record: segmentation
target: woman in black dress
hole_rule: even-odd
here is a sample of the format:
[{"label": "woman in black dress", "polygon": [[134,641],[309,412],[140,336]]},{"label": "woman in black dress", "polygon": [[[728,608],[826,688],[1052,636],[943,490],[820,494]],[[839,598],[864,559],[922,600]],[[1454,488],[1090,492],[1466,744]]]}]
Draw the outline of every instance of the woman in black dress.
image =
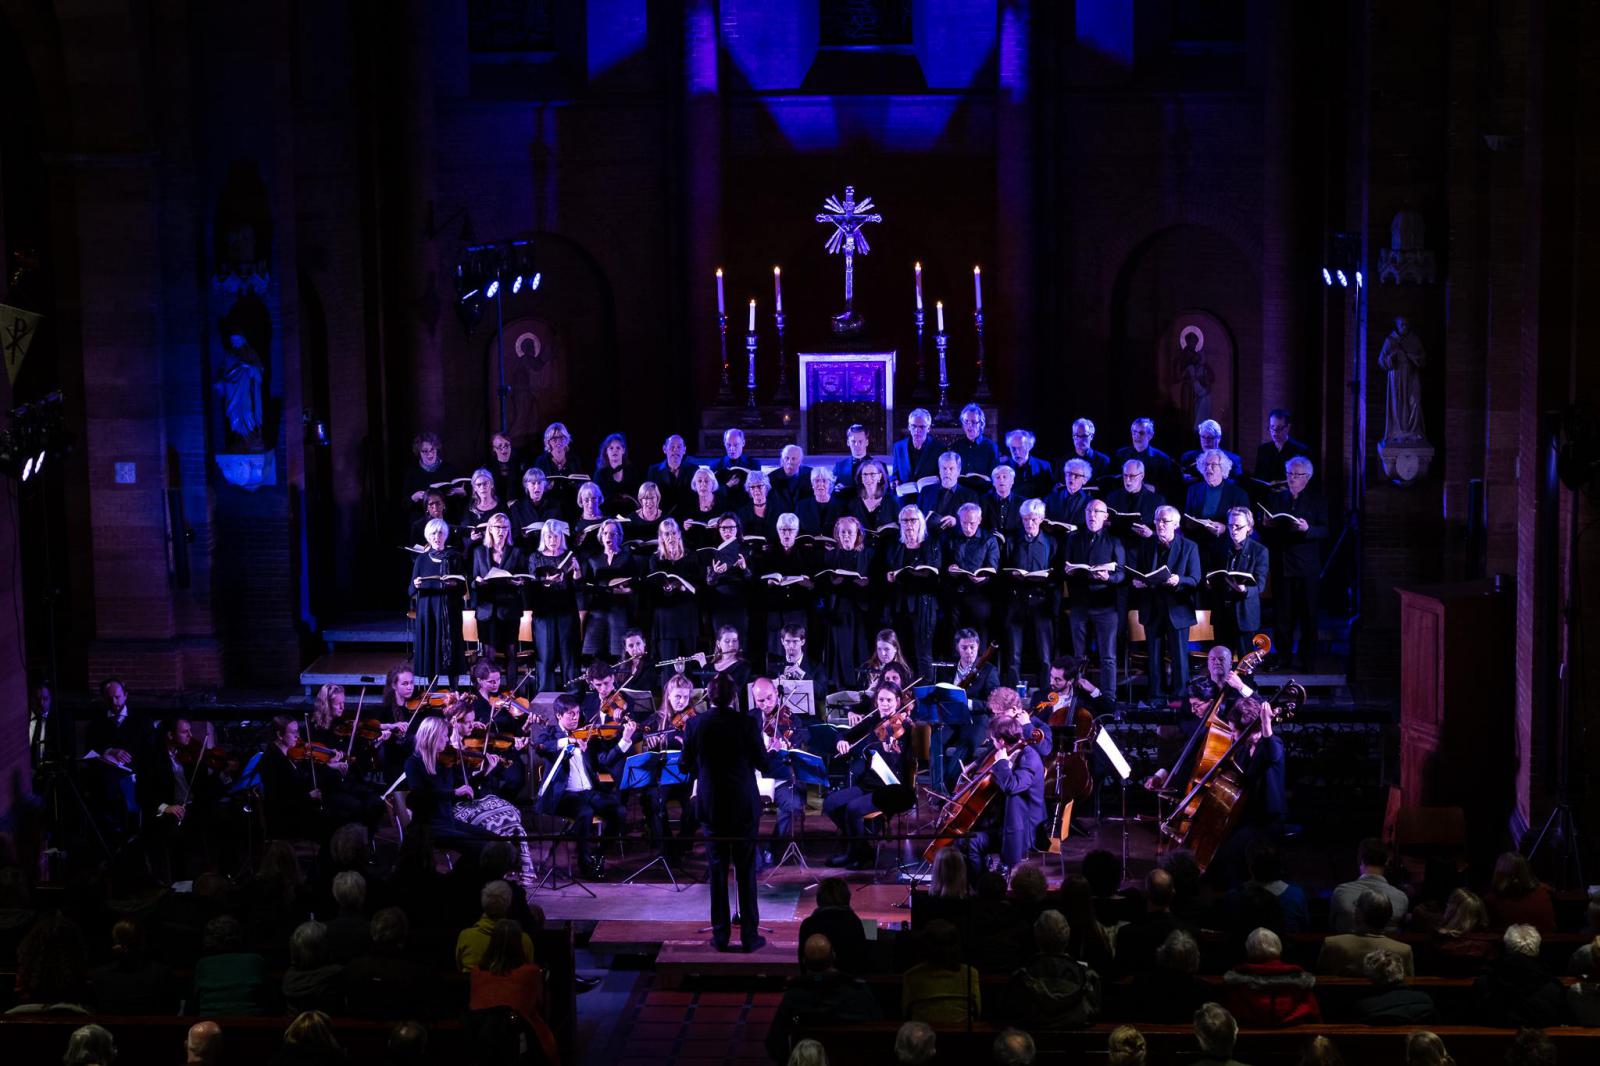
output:
[{"label": "woman in black dress", "polygon": [[473,585],[480,643],[486,650],[491,662],[497,656],[503,657],[509,670],[512,644],[517,638],[523,606],[523,598],[520,580],[510,576],[525,571],[525,559],[522,551],[511,543],[511,521],[504,513],[497,513],[490,518],[485,529],[485,540],[473,552]]},{"label": "woman in black dress", "polygon": [[888,532],[893,533],[896,520],[894,501],[887,495],[888,476],[885,466],[878,459],[871,459],[861,465],[856,474],[856,490],[847,505],[846,513],[860,522],[865,543],[871,545],[884,527],[890,527]]},{"label": "woman in black dress", "polygon": [[[835,522],[831,531],[837,546],[825,550],[816,580],[823,593],[828,636],[825,662],[831,690],[850,689],[862,663],[867,659],[871,629],[870,607],[871,595],[869,590],[871,557],[865,546],[859,521],[846,515]],[[863,576],[853,577],[826,571],[852,571]]]},{"label": "woman in black dress", "polygon": [[538,658],[538,691],[547,692],[571,686],[577,679],[577,662],[579,646],[579,623],[576,588],[581,568],[574,554],[568,550],[566,523],[551,519],[541,529],[539,550],[530,558],[530,571],[536,578],[529,591],[534,620],[534,635]]},{"label": "woman in black dress", "polygon": [[605,438],[600,447],[592,481],[602,489],[606,508],[614,512],[625,511],[624,500],[636,497],[639,477],[627,459],[627,440],[621,433],[612,433]]},{"label": "woman in black dress", "polygon": [[704,547],[716,546],[720,540],[715,529],[719,517],[727,512],[726,499],[714,473],[709,467],[701,466],[692,474],[690,485],[693,494],[686,503],[682,512],[677,516],[682,526],[687,549],[692,551]]},{"label": "woman in black dress", "polygon": [[599,527],[596,547],[582,557],[583,579],[587,587],[581,598],[586,614],[582,651],[586,655],[608,654],[614,662],[622,657],[625,632],[630,624],[628,616],[633,599],[632,584],[637,575],[634,557],[623,545],[623,528],[621,522],[613,518],[604,520]]},{"label": "woman in black dress", "polygon": [[550,491],[550,484],[544,472],[535,466],[525,472],[522,479],[524,496],[510,505],[509,516],[513,524],[514,539],[518,545],[529,551],[534,550],[539,542],[539,528],[528,528],[532,526],[542,527],[543,522],[553,519],[565,519],[565,514],[556,495]]},{"label": "woman in black dress", "polygon": [[669,518],[659,523],[657,551],[647,561],[645,583],[651,616],[651,642],[661,660],[676,659],[692,654],[699,645],[699,620],[698,587],[704,569],[696,565],[693,554],[686,551],[678,521]]},{"label": "woman in black dress", "polygon": [[471,543],[475,545],[481,543],[484,535],[482,527],[492,516],[503,509],[498,494],[496,480],[489,470],[480,467],[472,474],[471,489],[471,498],[463,520],[463,525],[467,527]]},{"label": "woman in black dress", "polygon": [[409,592],[413,599],[414,619],[412,623],[412,660],[416,674],[430,681],[445,676],[445,685],[452,685],[462,670],[464,661],[460,631],[463,598],[466,588],[463,558],[448,546],[449,524],[441,519],[431,519],[423,530],[428,549],[415,557]]},{"label": "woman in black dress", "polygon": [[939,616],[939,575],[942,570],[942,554],[939,542],[928,537],[926,520],[915,504],[902,507],[899,516],[900,538],[888,543],[881,553],[886,580],[890,583],[889,608],[894,630],[910,642],[912,653],[911,667],[921,678],[932,678],[932,657],[934,632]]},{"label": "woman in black dress", "polygon": [[[451,759],[441,756],[450,742],[453,725],[443,717],[424,720],[416,735],[414,750],[405,763],[405,785],[408,805],[416,817],[425,821],[435,840],[447,842],[476,854],[490,841],[523,837],[523,828],[518,810],[495,795],[478,796],[469,771],[458,757],[452,766],[446,765]],[[530,845],[523,839],[519,843],[525,885],[531,882],[533,866]]]},{"label": "woman in black dress", "polygon": [[698,553],[705,559],[704,580],[704,608],[708,612],[710,630],[715,633],[726,626],[734,629],[743,645],[749,622],[749,601],[752,573],[748,553],[741,538],[741,524],[734,514],[724,514],[717,520],[716,528],[720,541],[717,547]]}]

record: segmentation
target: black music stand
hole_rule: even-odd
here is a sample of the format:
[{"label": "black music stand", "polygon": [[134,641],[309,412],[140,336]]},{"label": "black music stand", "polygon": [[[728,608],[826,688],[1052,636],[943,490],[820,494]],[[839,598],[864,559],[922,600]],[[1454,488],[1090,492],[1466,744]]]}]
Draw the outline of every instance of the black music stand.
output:
[{"label": "black music stand", "polygon": [[[626,760],[618,787],[623,792],[689,783],[688,778],[681,768],[681,750],[649,751],[636,754]],[[658,863],[667,875],[673,891],[680,892],[686,889],[688,884],[679,884],[664,847],[660,854],[621,882],[629,885]]]},{"label": "black music stand", "polygon": [[916,687],[911,690],[916,702],[912,710],[913,721],[930,725],[932,729],[929,765],[930,790],[942,801],[946,796],[946,782],[944,778],[944,726],[959,728],[970,724],[973,720],[970,696],[958,686],[942,683]]},{"label": "black music stand", "polygon": [[[772,750],[768,754],[767,768],[771,777],[781,778],[786,770],[793,777],[792,786],[798,789],[810,785],[826,789],[829,780],[826,764],[822,758],[802,749],[789,748]],[[796,861],[800,869],[809,877],[812,872],[800,846],[792,833],[783,853],[767,872],[767,884],[771,884],[771,878],[791,860]],[[779,784],[787,783],[780,779]]]}]

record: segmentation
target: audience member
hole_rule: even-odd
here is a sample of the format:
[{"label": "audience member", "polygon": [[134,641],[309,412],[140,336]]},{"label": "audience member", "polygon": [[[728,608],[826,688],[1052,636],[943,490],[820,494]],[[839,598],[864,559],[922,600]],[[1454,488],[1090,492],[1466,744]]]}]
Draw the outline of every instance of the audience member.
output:
[{"label": "audience member", "polygon": [[1440,925],[1426,946],[1427,972],[1434,976],[1453,977],[1479,975],[1501,952],[1501,938],[1488,934],[1488,912],[1481,898],[1466,888],[1456,888],[1448,898]]},{"label": "audience member", "polygon": [[271,1066],[335,1066],[347,1062],[345,1053],[333,1034],[329,1016],[322,1011],[310,1010],[299,1013],[285,1030],[280,1047],[270,1061]]},{"label": "audience member", "polygon": [[1361,895],[1357,902],[1355,931],[1326,937],[1323,942],[1316,966],[1316,972],[1323,975],[1357,977],[1365,975],[1364,961],[1368,953],[1377,950],[1389,951],[1401,958],[1407,977],[1415,973],[1412,949],[1410,945],[1384,935],[1382,931],[1390,926],[1392,915],[1390,898],[1381,892],[1370,890]]},{"label": "audience member", "polygon": [[344,968],[330,959],[327,926],[311,920],[298,926],[290,937],[290,963],[282,982],[282,994],[286,1007],[293,1012],[321,1011],[331,1014],[341,1013],[344,1005],[343,976]]},{"label": "audience member", "polygon": [[243,930],[239,922],[230,915],[220,915],[207,922],[202,945],[203,956],[195,964],[190,1010],[196,1014],[217,1016],[265,1014],[264,996],[267,968],[265,958],[258,953],[245,951]]},{"label": "audience member", "polygon": [[1447,1051],[1441,1038],[1434,1032],[1420,1030],[1408,1034],[1405,1047],[1405,1066],[1454,1066],[1454,1060]]},{"label": "audience member", "polygon": [[1024,919],[1017,905],[1008,896],[1006,879],[997,872],[985,872],[978,877],[975,894],[965,907],[966,920],[961,928],[964,935],[968,960],[982,972],[1001,974],[1010,972],[1020,966],[1031,953],[1031,923]]},{"label": "audience member", "polygon": [[1123,922],[1135,921],[1143,913],[1138,901],[1123,892],[1121,862],[1118,856],[1106,849],[1094,849],[1084,856],[1080,868],[1083,877],[1089,882],[1094,899],[1097,915],[1101,923],[1109,928]]},{"label": "audience member", "polygon": [[969,893],[967,870],[965,859],[959,848],[943,848],[936,854],[930,878],[929,895],[936,898],[950,898],[965,900]]},{"label": "audience member", "polygon": [[1568,976],[1586,976],[1595,972],[1596,957],[1600,957],[1600,935],[1596,935],[1593,940],[1578,947],[1569,958],[1566,971]]},{"label": "audience member", "polygon": [[33,907],[26,876],[19,867],[13,865],[0,868],[0,968],[15,969],[18,949],[21,941],[38,916]]},{"label": "audience member", "polygon": [[1173,897],[1170,909],[1188,928],[1205,927],[1205,902],[1202,897],[1202,871],[1192,851],[1185,848],[1179,848],[1167,852],[1160,860],[1160,868],[1172,877]]},{"label": "audience member", "polygon": [[1318,1035],[1308,1039],[1297,1066],[1344,1066],[1343,1059],[1333,1041],[1328,1036]]},{"label": "audience member", "polygon": [[1425,992],[1408,986],[1404,960],[1392,950],[1378,949],[1368,953],[1363,962],[1365,976],[1373,984],[1374,993],[1356,1001],[1353,1010],[1356,1021],[1369,1025],[1412,1025],[1435,1021],[1437,1014],[1432,998]]},{"label": "audience member", "polygon": [[787,1061],[787,1066],[828,1066],[828,1060],[825,1049],[819,1041],[812,1039],[804,1039],[797,1042],[791,1051]]},{"label": "audience member", "polygon": [[1559,1058],[1556,1047],[1548,1035],[1540,1029],[1528,1027],[1520,1029],[1515,1035],[1506,1055],[1507,1066],[1558,1066]]},{"label": "audience member", "polygon": [[1329,926],[1333,933],[1346,933],[1354,930],[1357,903],[1362,894],[1369,890],[1379,891],[1390,899],[1393,922],[1402,921],[1409,907],[1409,901],[1404,892],[1387,881],[1385,871],[1388,860],[1388,849],[1381,839],[1367,838],[1361,842],[1358,851],[1360,874],[1357,879],[1336,886],[1330,899]]},{"label": "audience member", "polygon": [[1503,929],[1515,924],[1532,925],[1543,937],[1555,933],[1557,929],[1553,893],[1533,873],[1525,857],[1518,852],[1508,851],[1499,856],[1496,862],[1489,889],[1484,898],[1492,929]]},{"label": "audience member", "polygon": [[1174,899],[1174,881],[1169,871],[1157,868],[1147,875],[1145,883],[1145,899],[1146,913],[1141,920],[1119,930],[1116,942],[1116,960],[1120,973],[1134,974],[1150,969],[1154,964],[1156,950],[1173,930],[1182,929],[1192,932],[1172,911]]},{"label": "audience member", "polygon": [[128,1015],[169,1015],[177,1013],[178,997],[171,969],[147,958],[142,928],[133,920],[123,919],[112,927],[112,962],[93,971],[90,976],[91,998],[96,1011],[107,1014]]},{"label": "audience member", "polygon": [[437,1008],[437,979],[432,970],[407,956],[406,950],[409,933],[409,921],[404,910],[396,906],[378,910],[370,924],[371,951],[346,967],[344,978],[348,1013],[357,1017],[393,1020],[433,1017]]},{"label": "audience member", "polygon": [[430,1061],[428,1053],[428,1029],[417,1021],[404,1021],[395,1025],[387,1038],[384,1066],[427,1066]]},{"label": "audience member", "polygon": [[937,1051],[935,1030],[925,1022],[917,1021],[907,1021],[902,1024],[897,1032],[894,1046],[896,1059],[898,1066],[926,1066],[935,1058]]},{"label": "audience member", "polygon": [[1026,920],[1033,921],[1048,895],[1048,883],[1042,870],[1036,862],[1025,861],[1012,870],[1009,885],[1011,897]]},{"label": "audience member", "polygon": [[331,959],[341,965],[370,952],[369,928],[371,922],[365,913],[367,897],[367,881],[363,874],[352,870],[345,870],[334,875],[332,883],[332,897],[338,909],[336,915],[327,925],[328,944]]},{"label": "audience member", "polygon": [[998,1034],[992,1046],[993,1066],[1031,1066],[1035,1058],[1036,1052],[1035,1042],[1029,1034],[1019,1029],[1007,1028]]},{"label": "audience member", "polygon": [[9,1014],[32,1013],[89,1013],[85,1005],[89,1000],[86,950],[78,924],[61,914],[55,913],[38,918],[19,945],[16,981],[18,1003],[5,1012]]},{"label": "audience member", "polygon": [[1147,1054],[1147,1044],[1143,1035],[1135,1027],[1124,1025],[1116,1028],[1109,1034],[1108,1045],[1107,1066],[1145,1066]]},{"label": "audience member", "polygon": [[851,888],[843,878],[827,877],[818,884],[815,909],[801,923],[797,945],[797,952],[812,934],[825,935],[834,948],[839,968],[844,972],[859,975],[868,972],[868,946],[861,918],[851,907]]},{"label": "audience member", "polygon": [[1198,1059],[1191,1060],[1192,1066],[1242,1066],[1232,1058],[1239,1027],[1234,1017],[1222,1006],[1214,1002],[1205,1002],[1193,1015],[1194,1032],[1200,1055]]},{"label": "audience member", "polygon": [[223,1030],[218,1022],[211,1020],[205,1020],[193,1024],[187,1032],[185,1040],[185,1066],[219,1066],[222,1060],[223,1040]]},{"label": "audience member", "polygon": [[1090,882],[1081,875],[1072,875],[1065,879],[1060,892],[1061,912],[1067,921],[1071,934],[1068,950],[1073,957],[1081,960],[1099,975],[1108,976],[1114,972],[1114,952],[1110,933],[1098,916]]},{"label": "audience member", "polygon": [[1194,936],[1184,929],[1173,929],[1157,950],[1154,966],[1133,975],[1132,996],[1137,1021],[1158,1024],[1182,1024],[1193,1019],[1195,1011],[1211,996],[1209,986],[1197,977],[1201,961],[1199,945]]},{"label": "audience member", "polygon": [[96,1024],[88,1024],[75,1029],[69,1036],[67,1047],[62,1059],[63,1066],[111,1066],[116,1062],[118,1054],[113,1036],[110,1031]]},{"label": "audience member", "polygon": [[[495,923],[508,917],[513,897],[511,887],[505,880],[493,880],[484,885],[480,893],[481,914],[477,922],[460,932],[456,940],[455,956],[458,969],[467,973],[474,971],[487,948]],[[523,933],[525,955],[531,961],[535,960],[531,937]]]},{"label": "audience member", "polygon": [[923,960],[907,969],[902,978],[902,1012],[905,1017],[934,1024],[964,1024],[981,1013],[981,993],[978,971],[962,961],[961,934],[954,925],[941,919],[930,923],[921,934]]},{"label": "audience member", "polygon": [[254,876],[241,893],[246,925],[245,936],[247,945],[279,966],[287,961],[286,947],[295,928],[310,916],[312,902],[292,846],[286,840],[271,840],[266,845]]},{"label": "audience member", "polygon": [[1009,1013],[1030,1030],[1074,1028],[1089,1025],[1099,1015],[1101,996],[1099,976],[1093,969],[1073,957],[1069,951],[1071,930],[1065,917],[1057,910],[1044,910],[1035,921],[1033,928],[1035,953],[1026,966],[1013,973],[1007,1003]]},{"label": "audience member", "polygon": [[1507,928],[1503,937],[1505,951],[1474,984],[1476,996],[1476,1020],[1483,1024],[1507,1027],[1542,1027],[1557,1024],[1560,1018],[1564,995],[1561,984],[1545,971],[1539,960],[1542,938],[1532,925],[1515,924]]},{"label": "audience member", "polygon": [[530,1023],[543,1015],[544,981],[542,973],[523,948],[526,935],[515,921],[501,918],[492,927],[488,945],[475,969],[471,972],[469,1009],[476,1011],[500,1007],[509,1007]]},{"label": "audience member", "polygon": [[1282,961],[1282,940],[1271,930],[1261,928],[1250,932],[1245,941],[1246,962],[1227,972],[1223,978],[1229,1010],[1243,1025],[1265,1027],[1293,1025],[1321,1020],[1314,989],[1316,978],[1302,967]]},{"label": "audience member", "polygon": [[787,984],[764,1045],[773,1062],[786,1063],[790,1052],[789,1033],[796,1024],[824,1020],[835,1023],[872,1020],[878,1016],[877,1004],[869,989],[860,980],[837,969],[833,949],[826,936],[812,935],[805,943],[801,960],[801,973]]},{"label": "audience member", "polygon": [[[1600,1026],[1600,979],[1600,968],[1596,964],[1597,955],[1596,948],[1600,946],[1600,937],[1585,947],[1590,950],[1580,969],[1574,975],[1579,979],[1565,989],[1565,1001],[1568,1019],[1573,1025],[1590,1026]],[[1577,953],[1569,964],[1569,974],[1573,963],[1578,961]]]}]

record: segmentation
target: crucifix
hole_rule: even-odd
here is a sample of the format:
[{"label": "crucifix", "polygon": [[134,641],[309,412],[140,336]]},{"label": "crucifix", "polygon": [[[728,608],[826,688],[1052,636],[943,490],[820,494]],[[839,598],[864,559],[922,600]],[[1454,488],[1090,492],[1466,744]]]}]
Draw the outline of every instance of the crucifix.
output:
[{"label": "crucifix", "polygon": [[873,205],[869,197],[856,202],[854,186],[847,186],[842,199],[830,196],[824,202],[825,211],[814,216],[817,222],[831,224],[834,228],[826,243],[828,254],[843,252],[845,267],[845,311],[833,317],[832,324],[835,333],[847,333],[860,331],[864,321],[853,312],[853,259],[856,254],[867,255],[870,249],[862,227],[867,223],[881,223],[882,215],[871,212]]}]

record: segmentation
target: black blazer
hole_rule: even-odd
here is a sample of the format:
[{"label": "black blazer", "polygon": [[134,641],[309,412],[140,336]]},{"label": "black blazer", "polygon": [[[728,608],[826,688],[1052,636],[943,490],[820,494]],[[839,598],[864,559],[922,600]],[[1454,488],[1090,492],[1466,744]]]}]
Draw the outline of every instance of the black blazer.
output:
[{"label": "black blazer", "polygon": [[755,778],[757,768],[765,765],[766,753],[758,722],[734,708],[724,708],[692,718],[687,730],[681,760],[697,780],[696,811],[701,821],[715,835],[753,835],[759,823],[761,804]]},{"label": "black blazer", "polygon": [[1328,512],[1326,502],[1321,493],[1308,489],[1295,498],[1286,490],[1272,494],[1266,506],[1271,512],[1292,514],[1307,522],[1308,528],[1304,534],[1288,523],[1257,524],[1272,549],[1274,567],[1285,578],[1316,578],[1321,572],[1321,543],[1328,536]]},{"label": "black blazer", "polygon": [[1158,586],[1144,589],[1139,611],[1140,623],[1148,626],[1155,617],[1164,617],[1173,627],[1184,628],[1195,625],[1194,596],[1202,575],[1196,544],[1177,531],[1170,544],[1163,548],[1157,540],[1154,544],[1152,557],[1147,560],[1148,566],[1138,568],[1148,571],[1165,564],[1181,580],[1177,587]]},{"label": "black blazer", "polygon": [[1223,569],[1250,573],[1255,579],[1256,585],[1246,587],[1242,594],[1234,593],[1230,588],[1220,591],[1209,587],[1207,597],[1213,611],[1230,613],[1240,631],[1253,632],[1261,628],[1261,596],[1268,582],[1269,552],[1263,544],[1252,538],[1246,540],[1236,553],[1230,539],[1224,537],[1211,546],[1202,567],[1206,572]]}]

